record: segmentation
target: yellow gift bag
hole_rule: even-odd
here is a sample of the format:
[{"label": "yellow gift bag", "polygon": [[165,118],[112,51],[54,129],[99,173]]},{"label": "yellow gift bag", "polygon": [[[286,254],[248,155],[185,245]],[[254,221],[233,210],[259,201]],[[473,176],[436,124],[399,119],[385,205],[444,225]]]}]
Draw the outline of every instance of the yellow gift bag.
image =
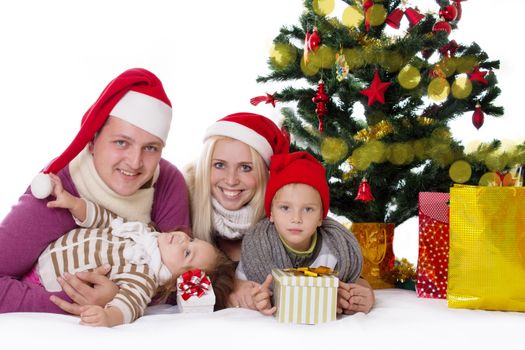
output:
[{"label": "yellow gift bag", "polygon": [[456,308],[517,311],[525,311],[525,187],[490,187],[456,186],[450,190],[450,240],[447,299],[449,307]]}]

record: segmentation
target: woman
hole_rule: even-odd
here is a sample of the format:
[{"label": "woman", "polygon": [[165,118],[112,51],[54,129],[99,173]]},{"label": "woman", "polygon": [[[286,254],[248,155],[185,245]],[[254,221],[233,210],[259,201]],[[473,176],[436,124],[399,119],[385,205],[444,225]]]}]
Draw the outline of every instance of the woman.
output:
[{"label": "woman", "polygon": [[[74,195],[84,197],[128,219],[154,223],[162,232],[190,226],[188,196],[183,177],[179,170],[161,157],[166,141],[171,121],[171,104],[159,79],[146,69],[136,68],[126,71],[110,82],[98,99],[84,115],[80,130],[66,151],[47,166],[43,173],[54,173],[59,176],[65,189]],[[78,313],[79,306],[85,304],[105,305],[117,292],[116,286],[105,277],[104,266],[94,273],[83,273],[76,277],[67,275],[59,280],[64,292],[50,293],[38,286],[19,281],[36,262],[40,253],[48,244],[77,226],[66,209],[49,209],[46,205],[51,188],[46,177],[41,175],[32,184],[33,196],[29,190],[25,192],[0,225],[0,312],[29,311],[37,312]]]},{"label": "woman", "polygon": [[[213,124],[205,132],[205,143],[200,157],[196,163],[186,168],[185,175],[190,192],[192,213],[192,226],[195,237],[213,242],[234,261],[239,261],[242,238],[264,215],[264,196],[270,159],[273,154],[288,153],[289,141],[286,135],[269,119],[260,115],[251,113],[237,113],[226,116]],[[251,289],[257,284],[237,281],[236,292],[230,299],[231,306],[254,307],[250,297]]]}]

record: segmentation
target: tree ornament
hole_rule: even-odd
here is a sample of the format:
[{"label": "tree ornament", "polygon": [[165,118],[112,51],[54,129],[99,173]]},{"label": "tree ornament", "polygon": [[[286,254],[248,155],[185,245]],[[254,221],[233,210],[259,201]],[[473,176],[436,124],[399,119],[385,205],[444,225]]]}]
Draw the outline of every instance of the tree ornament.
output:
[{"label": "tree ornament", "polygon": [[442,101],[446,99],[450,91],[450,85],[446,79],[442,77],[439,77],[432,79],[427,88],[427,94],[432,100],[437,101]]},{"label": "tree ornament", "polygon": [[447,33],[448,36],[451,33],[452,29],[451,25],[448,22],[444,21],[441,17],[441,20],[435,23],[432,28],[432,31],[435,32],[443,31]]},{"label": "tree ornament", "polygon": [[488,85],[488,81],[485,78],[485,74],[486,76],[487,72],[482,72],[479,70],[479,66],[476,66],[472,72],[468,74],[471,81],[476,81],[484,85]]},{"label": "tree ornament", "polygon": [[400,25],[400,22],[404,14],[403,10],[396,8],[388,15],[385,21],[385,23],[395,29],[399,29]]},{"label": "tree ornament", "polygon": [[404,10],[397,8],[392,11],[387,17],[385,23],[396,29],[399,29],[401,19],[405,14],[409,22],[409,27],[411,28],[419,23],[425,16],[421,14],[416,10],[412,8],[408,8]]},{"label": "tree ornament", "polygon": [[382,82],[379,76],[377,68],[374,73],[374,77],[371,84],[369,88],[361,90],[360,93],[368,97],[368,106],[370,106],[376,101],[380,102],[381,104],[385,103],[384,95],[386,90],[391,84],[391,82]]},{"label": "tree ornament", "polygon": [[409,26],[412,27],[418,24],[425,16],[418,12],[418,10],[410,7],[405,10],[405,14],[407,18],[409,21]]},{"label": "tree ornament", "polygon": [[451,87],[451,91],[454,98],[459,99],[465,99],[471,94],[473,86],[471,80],[469,80],[467,76],[463,74],[462,74],[458,76],[457,76]]},{"label": "tree ornament", "polygon": [[459,46],[455,40],[451,40],[449,43],[443,46],[439,49],[439,52],[445,57],[454,57],[459,47]]},{"label": "tree ornament", "polygon": [[457,10],[457,14],[455,20],[458,21],[460,20],[462,13],[462,11],[461,2],[466,0],[453,0],[454,4],[452,5],[455,6]]},{"label": "tree ornament", "polygon": [[484,114],[479,103],[477,104],[476,105],[475,110],[472,116],[472,122],[475,127],[479,130],[484,123]]},{"label": "tree ornament", "polygon": [[408,64],[399,72],[398,76],[398,80],[401,86],[406,89],[413,89],[418,86],[421,79],[420,71],[412,65]]},{"label": "tree ornament", "polygon": [[448,5],[439,10],[439,15],[441,18],[442,16],[444,20],[448,21],[452,21],[456,19],[458,14],[458,8],[453,5]]},{"label": "tree ornament", "polygon": [[325,91],[325,86],[322,78],[319,82],[316,94],[311,100],[317,105],[315,111],[318,117],[319,123],[318,129],[320,133],[324,132],[324,117],[327,113],[326,102],[328,102],[329,98]]},{"label": "tree ornament", "polygon": [[266,93],[266,96],[257,96],[250,99],[250,103],[255,106],[262,102],[264,102],[267,104],[272,104],[273,107],[275,107],[275,103],[278,101],[273,95]]},{"label": "tree ornament", "polygon": [[370,17],[368,13],[368,9],[375,5],[373,0],[365,0],[363,3],[363,8],[365,15],[365,28],[367,32],[369,31],[370,27]]},{"label": "tree ornament", "polygon": [[274,43],[270,50],[270,61],[271,65],[278,69],[282,69],[288,66],[292,63],[296,61],[297,53],[297,49],[293,46],[289,44],[283,43]]},{"label": "tree ornament", "polygon": [[314,0],[313,3],[313,8],[314,12],[320,16],[325,16],[329,14],[334,10],[335,4],[334,0]]},{"label": "tree ornament", "polygon": [[449,177],[456,183],[464,183],[471,179],[472,171],[472,167],[467,161],[463,160],[457,160],[450,166],[449,171]]},{"label": "tree ornament", "polygon": [[315,52],[319,46],[321,42],[320,35],[319,37],[318,31],[316,26],[315,28],[314,26],[312,34],[308,31],[306,32],[304,50],[304,57],[305,63],[309,63],[309,53],[311,52]]},{"label": "tree ornament", "polygon": [[357,197],[356,195],[355,200],[363,201],[365,202],[370,201],[375,199],[372,194],[370,185],[366,178],[363,178],[363,179],[359,185]]},{"label": "tree ornament", "polygon": [[346,63],[346,58],[344,54],[342,48],[339,53],[336,53],[336,78],[339,82],[340,81],[344,80],[348,74],[349,70],[349,66],[347,62]]}]

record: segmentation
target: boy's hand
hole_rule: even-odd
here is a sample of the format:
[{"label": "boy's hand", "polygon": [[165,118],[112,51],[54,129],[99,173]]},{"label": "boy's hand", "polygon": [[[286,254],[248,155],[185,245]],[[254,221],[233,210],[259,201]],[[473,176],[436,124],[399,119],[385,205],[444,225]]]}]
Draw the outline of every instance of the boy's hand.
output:
[{"label": "boy's hand", "polygon": [[361,312],[368,313],[372,308],[375,302],[375,298],[373,290],[365,280],[360,279],[355,283],[349,283],[339,282],[338,293],[337,314],[353,314],[357,312]]},{"label": "boy's hand", "polygon": [[53,188],[52,190],[52,194],[56,199],[48,202],[47,205],[48,208],[60,208],[69,209],[73,206],[75,202],[75,198],[68,192],[64,189],[60,179],[56,174],[49,173],[51,180]]},{"label": "boy's hand", "polygon": [[253,292],[257,290],[261,286],[257,283],[252,281],[240,280],[236,279],[234,289],[230,295],[228,301],[228,307],[239,307],[251,309],[256,309],[253,299]]},{"label": "boy's hand", "polygon": [[258,288],[254,290],[253,298],[256,308],[260,312],[265,315],[273,315],[276,311],[276,307],[271,305],[271,297],[273,294],[270,288],[272,281],[272,276],[270,273],[266,278],[262,285]]}]

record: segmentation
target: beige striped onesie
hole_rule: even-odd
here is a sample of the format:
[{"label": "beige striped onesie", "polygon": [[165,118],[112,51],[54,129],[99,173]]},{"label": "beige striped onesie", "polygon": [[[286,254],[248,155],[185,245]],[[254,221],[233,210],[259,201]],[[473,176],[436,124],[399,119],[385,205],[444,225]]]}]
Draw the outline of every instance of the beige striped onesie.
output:
[{"label": "beige striped onesie", "polygon": [[129,323],[143,315],[144,310],[154,295],[157,287],[166,283],[171,279],[171,274],[161,260],[157,242],[158,233],[152,230],[145,224],[137,221],[127,222],[104,208],[86,200],[86,218],[83,222],[75,221],[80,227],[69,232],[48,246],[40,256],[36,270],[44,287],[49,291],[60,291],[61,288],[57,281],[57,277],[62,275],[66,272],[73,273],[80,271],[91,270],[105,263],[111,264],[111,270],[108,276],[119,288],[117,295],[107,306],[118,307],[124,315],[124,323]]}]

